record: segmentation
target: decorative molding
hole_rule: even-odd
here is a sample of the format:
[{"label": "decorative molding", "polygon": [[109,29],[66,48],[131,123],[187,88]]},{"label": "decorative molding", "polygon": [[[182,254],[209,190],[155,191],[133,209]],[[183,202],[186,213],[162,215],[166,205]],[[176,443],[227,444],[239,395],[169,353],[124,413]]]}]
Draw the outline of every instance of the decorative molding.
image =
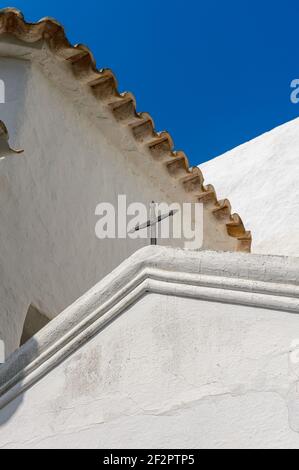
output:
[{"label": "decorative molding", "polygon": [[291,258],[215,252],[195,252],[156,246],[143,248],[129,258],[51,322],[14,353],[0,369],[0,408],[26,390],[103,329],[109,323],[115,320],[131,305],[147,293],[155,293],[229,304],[235,304],[299,314],[299,259]]}]

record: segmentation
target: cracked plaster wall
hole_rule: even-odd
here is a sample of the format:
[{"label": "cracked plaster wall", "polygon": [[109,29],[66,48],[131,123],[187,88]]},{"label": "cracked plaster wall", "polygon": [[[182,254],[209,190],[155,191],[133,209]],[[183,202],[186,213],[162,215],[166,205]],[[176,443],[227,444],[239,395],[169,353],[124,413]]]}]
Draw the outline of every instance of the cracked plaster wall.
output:
[{"label": "cracked plaster wall", "polygon": [[299,446],[299,368],[290,362],[290,346],[295,337],[299,337],[298,318],[296,314],[265,309],[203,301],[148,293],[100,333],[33,386],[21,397],[17,398],[0,411],[0,448],[32,447],[37,448],[115,448],[154,447],[217,448],[238,447],[295,448]]}]

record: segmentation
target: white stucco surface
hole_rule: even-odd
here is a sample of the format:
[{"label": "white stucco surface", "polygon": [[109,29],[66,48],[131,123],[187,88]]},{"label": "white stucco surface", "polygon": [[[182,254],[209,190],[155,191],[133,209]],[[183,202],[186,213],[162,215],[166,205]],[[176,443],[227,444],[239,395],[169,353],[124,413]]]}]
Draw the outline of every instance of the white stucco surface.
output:
[{"label": "white stucco surface", "polygon": [[12,356],[0,371],[0,447],[5,448],[136,448],[141,447],[184,448],[295,448],[299,446],[299,367],[292,357],[294,341],[299,338],[299,304],[298,300],[299,268],[298,260],[289,258],[213,252],[189,252],[158,247],[149,247],[135,254],[49,324]]},{"label": "white stucco surface", "polygon": [[0,338],[5,340],[7,354],[18,346],[26,313],[31,303],[52,318],[139,247],[149,242],[145,240],[97,240],[95,233],[95,225],[98,219],[94,212],[97,205],[101,201],[116,203],[118,194],[128,194],[128,202],[139,201],[148,204],[151,199],[168,200],[167,190],[160,189],[155,180],[150,180],[141,166],[135,170],[117,148],[108,143],[104,136],[58,89],[27,61],[0,58],[1,76],[6,84],[6,103],[1,105],[1,117],[5,122],[11,134],[11,141],[25,149],[24,156],[11,157],[1,161],[0,176],[1,246],[0,250],[1,264],[1,276],[0,297],[1,301]]},{"label": "white stucco surface", "polygon": [[298,235],[299,227],[299,191],[297,181],[299,169],[299,117],[280,126],[209,161],[200,165],[207,182],[212,182],[216,189],[218,198],[226,197],[230,200],[233,210],[241,214],[244,224],[252,233],[252,252],[257,253],[299,256],[299,239]]},{"label": "white stucco surface", "polygon": [[[172,181],[165,167],[157,165],[149,155],[143,155],[126,127],[122,127],[91,93],[90,89],[76,80],[67,65],[56,60],[42,44],[26,45],[10,38],[0,38],[0,59],[1,77],[6,87],[6,103],[0,105],[0,118],[7,124],[13,146],[24,149],[22,156],[12,156],[0,162],[0,205],[1,221],[0,266],[1,279],[0,290],[1,307],[0,324],[0,338],[5,339],[7,355],[18,347],[26,314],[31,304],[49,318],[53,318],[138,248],[148,244],[148,240],[113,239],[99,240],[95,234],[95,226],[99,217],[95,215],[96,206],[101,202],[110,202],[116,207],[118,195],[125,194],[128,202],[140,202],[148,205],[151,200],[162,202],[188,202],[188,196],[180,183]],[[229,249],[235,246],[236,240],[227,235],[225,224],[215,224],[215,218],[210,212],[204,215],[205,247],[216,245],[221,249]],[[180,240],[172,242],[176,245],[181,244]]]},{"label": "white stucco surface", "polygon": [[6,84],[7,102],[3,111],[3,118],[10,130],[11,140],[24,147],[26,153],[21,157],[14,157],[1,161],[0,177],[1,181],[0,194],[1,218],[1,279],[0,296],[1,300],[0,337],[5,338],[7,354],[17,347],[28,307],[32,303],[51,318],[56,315],[139,246],[148,241],[112,240],[106,243],[95,238],[95,224],[98,219],[95,215],[95,207],[100,201],[116,202],[118,194],[127,193],[126,189],[130,186],[134,189],[135,196],[144,201],[157,194],[157,187],[146,183],[143,175],[136,178],[117,149],[111,148],[103,136],[92,127],[53,84],[44,78],[38,70],[33,70],[30,62],[1,59],[1,72]]}]

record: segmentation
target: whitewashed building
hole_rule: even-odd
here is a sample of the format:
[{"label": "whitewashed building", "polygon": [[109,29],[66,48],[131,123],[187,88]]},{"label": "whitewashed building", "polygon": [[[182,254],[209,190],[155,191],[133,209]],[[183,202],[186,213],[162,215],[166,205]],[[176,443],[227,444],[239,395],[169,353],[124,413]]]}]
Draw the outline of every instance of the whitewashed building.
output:
[{"label": "whitewashed building", "polygon": [[[263,250],[263,254],[250,254],[251,234],[225,198],[218,200],[212,184],[205,185],[199,168],[189,168],[188,159],[182,151],[174,151],[171,136],[166,132],[156,133],[151,115],[137,112],[133,94],[118,92],[115,76],[110,70],[97,70],[91,52],[84,46],[71,46],[61,25],[52,19],[45,19],[35,24],[28,24],[19,11],[10,8],[0,11],[0,78],[5,86],[5,100],[0,105],[0,202],[1,226],[0,249],[0,337],[6,346],[6,361],[0,368],[0,448],[7,448],[220,447],[299,447],[299,407],[297,397],[297,371],[296,340],[299,336],[299,260],[295,257],[268,256],[280,252]],[[97,203],[104,201],[116,206],[119,194],[148,205],[151,200],[173,203],[199,202],[203,203],[203,240],[196,250],[183,250],[179,240],[163,240],[163,246],[146,246],[149,240],[122,238],[98,240],[95,233]],[[222,188],[215,165],[215,178]],[[247,221],[245,204],[241,213]]]}]

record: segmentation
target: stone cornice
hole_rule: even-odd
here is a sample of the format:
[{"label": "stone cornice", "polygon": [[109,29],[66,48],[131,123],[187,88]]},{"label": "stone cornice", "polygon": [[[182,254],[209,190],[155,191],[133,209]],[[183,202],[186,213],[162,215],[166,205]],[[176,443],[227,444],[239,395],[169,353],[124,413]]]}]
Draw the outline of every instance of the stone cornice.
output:
[{"label": "stone cornice", "polygon": [[142,296],[148,293],[177,296],[209,301],[249,306],[295,313],[299,313],[299,258],[251,255],[239,253],[232,253],[201,251],[196,252],[156,246],[144,248],[138,251],[75,302],[8,358],[7,362],[0,368],[0,408],[32,385],[98,333],[109,323],[114,320]]}]

